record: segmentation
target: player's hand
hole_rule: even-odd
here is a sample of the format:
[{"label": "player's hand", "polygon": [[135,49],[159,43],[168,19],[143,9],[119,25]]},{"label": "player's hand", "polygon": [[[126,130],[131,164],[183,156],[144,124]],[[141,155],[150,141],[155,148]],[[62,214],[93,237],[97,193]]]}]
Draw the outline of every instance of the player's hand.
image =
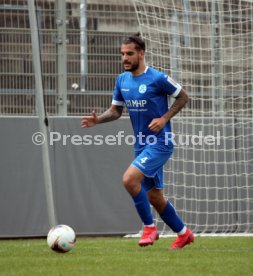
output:
[{"label": "player's hand", "polygon": [[159,118],[156,118],[151,121],[151,122],[148,126],[151,131],[157,132],[161,130],[165,125],[167,122],[167,120],[163,117]]},{"label": "player's hand", "polygon": [[95,126],[98,122],[98,118],[95,111],[92,111],[92,115],[90,116],[84,116],[81,121],[81,126],[82,128],[86,128]]}]

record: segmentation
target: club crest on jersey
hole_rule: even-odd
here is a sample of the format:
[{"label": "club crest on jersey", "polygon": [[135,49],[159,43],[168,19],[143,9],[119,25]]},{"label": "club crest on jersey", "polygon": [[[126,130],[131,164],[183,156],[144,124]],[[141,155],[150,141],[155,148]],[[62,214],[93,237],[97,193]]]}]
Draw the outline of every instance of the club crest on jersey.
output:
[{"label": "club crest on jersey", "polygon": [[144,94],[147,90],[147,86],[145,84],[141,84],[139,87],[139,93]]}]

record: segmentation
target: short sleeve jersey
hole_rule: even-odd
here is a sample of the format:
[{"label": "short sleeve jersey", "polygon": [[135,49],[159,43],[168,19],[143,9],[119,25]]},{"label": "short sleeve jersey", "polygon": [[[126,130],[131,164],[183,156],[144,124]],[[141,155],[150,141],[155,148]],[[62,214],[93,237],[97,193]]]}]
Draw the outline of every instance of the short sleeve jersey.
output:
[{"label": "short sleeve jersey", "polygon": [[[148,126],[154,118],[159,118],[168,111],[168,95],[176,97],[179,93],[182,87],[167,75],[151,67],[146,67],[145,71],[141,75],[133,76],[132,73],[127,71],[119,75],[116,81],[112,103],[113,105],[126,106],[128,110],[134,133],[136,140],[134,148],[137,151],[141,150],[146,145],[146,141],[153,142],[146,137],[156,137],[157,142],[164,143],[165,135],[166,132],[171,133],[171,129],[170,122],[167,123],[163,129],[158,132],[151,131]],[[140,142],[140,134],[142,138]]]}]

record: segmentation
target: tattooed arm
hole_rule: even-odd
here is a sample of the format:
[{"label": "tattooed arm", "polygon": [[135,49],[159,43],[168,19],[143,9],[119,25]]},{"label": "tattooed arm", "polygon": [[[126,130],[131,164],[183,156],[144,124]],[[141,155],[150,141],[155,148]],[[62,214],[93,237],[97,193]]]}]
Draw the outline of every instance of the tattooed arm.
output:
[{"label": "tattooed arm", "polygon": [[151,123],[150,122],[149,127],[152,131],[156,132],[162,129],[169,120],[173,117],[185,106],[189,99],[187,94],[185,90],[182,88],[180,92],[176,98],[174,99],[176,99],[170,108],[169,111],[164,114],[161,118],[157,118],[153,119]]},{"label": "tattooed arm", "polygon": [[121,117],[123,109],[123,107],[114,105],[111,105],[111,107],[99,116],[96,115],[95,111],[93,111],[91,116],[84,116],[81,121],[81,127],[85,128],[94,126],[97,124],[108,122],[115,120]]}]

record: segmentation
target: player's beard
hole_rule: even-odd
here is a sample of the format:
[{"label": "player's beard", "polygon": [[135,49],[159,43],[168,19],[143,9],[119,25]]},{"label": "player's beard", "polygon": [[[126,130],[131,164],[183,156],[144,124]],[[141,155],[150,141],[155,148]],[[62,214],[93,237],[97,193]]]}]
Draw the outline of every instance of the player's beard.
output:
[{"label": "player's beard", "polygon": [[132,72],[136,71],[139,67],[139,61],[135,62],[137,63],[127,63],[129,62],[123,63],[123,65],[125,64],[129,64],[132,66],[128,69],[125,69],[125,71],[129,71]]}]

